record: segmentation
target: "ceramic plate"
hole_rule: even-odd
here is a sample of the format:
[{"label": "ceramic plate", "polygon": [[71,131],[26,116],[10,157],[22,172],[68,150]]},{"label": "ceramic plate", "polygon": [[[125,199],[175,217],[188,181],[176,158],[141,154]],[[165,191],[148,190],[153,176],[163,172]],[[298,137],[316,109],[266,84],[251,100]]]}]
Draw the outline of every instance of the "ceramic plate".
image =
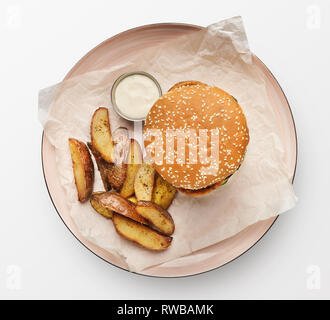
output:
[{"label": "ceramic plate", "polygon": [[[75,65],[64,79],[88,72],[119,64],[147,47],[151,47],[180,35],[196,32],[204,28],[198,26],[173,23],[167,24],[157,24],[144,26],[132,29],[119,34],[103,42],[88,53]],[[274,217],[267,220],[259,222],[245,229],[236,235],[219,243],[201,250],[188,256],[177,259],[175,265],[171,262],[166,263],[146,269],[140,274],[163,277],[173,277],[194,275],[217,268],[237,258],[258,242],[278,217]],[[116,266],[124,268],[118,258],[84,238],[78,231],[69,213],[64,190],[60,184],[56,169],[55,150],[43,134],[42,147],[42,159],[45,181],[52,201],[59,215],[67,227],[80,242],[99,257]],[[280,86],[268,68],[254,55],[253,62],[265,79],[267,88],[272,105],[277,116],[286,151],[286,162],[294,179],[297,157],[297,140],[294,121],[289,104]],[[192,257],[199,253],[198,260]]]}]

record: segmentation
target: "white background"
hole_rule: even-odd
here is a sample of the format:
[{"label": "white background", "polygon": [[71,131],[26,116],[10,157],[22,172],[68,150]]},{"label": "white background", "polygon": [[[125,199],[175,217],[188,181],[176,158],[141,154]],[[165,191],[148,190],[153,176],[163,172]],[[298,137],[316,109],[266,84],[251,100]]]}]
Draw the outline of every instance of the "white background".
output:
[{"label": "white background", "polygon": [[[330,298],[330,183],[329,167],[330,145],[329,123],[330,109],[328,96],[330,89],[330,1],[324,0],[222,1],[218,0],[114,1],[14,1],[0,0],[0,122],[1,150],[0,191],[1,196],[0,247],[0,298],[31,298],[178,299],[298,298],[303,299]],[[42,173],[40,152],[42,129],[37,117],[37,104],[38,90],[58,82],[81,57],[100,42],[124,30],[141,25],[162,22],[183,22],[205,26],[234,15],[242,15],[252,51],[269,67],[282,86],[290,102],[297,126],[299,146],[298,165],[294,189],[300,200],[295,209],[281,216],[262,240],[239,259],[219,269],[202,275],[179,279],[158,279],[131,274],[110,265],[95,256],[80,244],[67,229],[58,216],[49,198]],[[311,289],[311,278],[318,275],[320,270],[320,289]],[[314,273],[309,274],[309,266],[316,266]],[[16,274],[21,278],[19,282],[12,281]]]}]

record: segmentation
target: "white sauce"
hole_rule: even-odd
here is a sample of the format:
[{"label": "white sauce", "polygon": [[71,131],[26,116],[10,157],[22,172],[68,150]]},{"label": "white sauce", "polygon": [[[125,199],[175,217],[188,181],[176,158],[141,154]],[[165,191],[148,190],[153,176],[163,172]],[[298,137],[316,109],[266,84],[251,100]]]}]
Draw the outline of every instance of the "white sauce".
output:
[{"label": "white sauce", "polygon": [[127,77],[120,81],[116,88],[115,93],[115,98],[117,106],[121,113],[129,118],[137,119],[146,118],[147,115],[150,109],[156,101],[160,96],[158,88],[154,81],[148,77],[144,75],[138,74],[127,76]]}]

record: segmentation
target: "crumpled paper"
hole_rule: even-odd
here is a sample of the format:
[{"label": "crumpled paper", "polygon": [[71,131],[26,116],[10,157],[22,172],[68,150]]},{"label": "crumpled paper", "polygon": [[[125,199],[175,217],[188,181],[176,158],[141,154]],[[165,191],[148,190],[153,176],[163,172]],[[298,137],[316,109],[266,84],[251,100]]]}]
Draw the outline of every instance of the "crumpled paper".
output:
[{"label": "crumpled paper", "polygon": [[[55,146],[57,167],[61,183],[65,191],[71,215],[81,234],[92,242],[120,257],[130,270],[138,272],[149,267],[173,260],[219,242],[238,233],[249,225],[282,213],[294,207],[296,199],[291,181],[291,175],[284,160],[284,150],[275,116],[270,105],[263,79],[252,64],[252,57],[241,18],[236,17],[210,25],[207,29],[171,40],[164,44],[141,51],[131,60],[111,68],[90,72],[62,82],[52,87],[40,91],[39,104],[39,118],[44,127],[44,131],[51,144]],[[116,232],[111,221],[105,219],[94,211],[88,203],[80,204],[77,200],[68,142],[70,136],[86,142],[90,140],[90,120],[95,109],[101,106],[109,107],[111,127],[113,131],[119,127],[127,127],[133,136],[133,124],[119,117],[111,107],[110,94],[111,87],[116,78],[122,74],[133,70],[143,70],[153,75],[159,82],[164,93],[176,82],[187,80],[196,80],[220,87],[237,98],[245,113],[250,133],[250,141],[245,159],[239,171],[233,175],[227,184],[208,195],[200,198],[191,198],[178,193],[169,210],[175,222],[176,228],[172,245],[164,252],[150,252],[120,237]],[[94,190],[104,190],[98,170],[96,169]]]}]

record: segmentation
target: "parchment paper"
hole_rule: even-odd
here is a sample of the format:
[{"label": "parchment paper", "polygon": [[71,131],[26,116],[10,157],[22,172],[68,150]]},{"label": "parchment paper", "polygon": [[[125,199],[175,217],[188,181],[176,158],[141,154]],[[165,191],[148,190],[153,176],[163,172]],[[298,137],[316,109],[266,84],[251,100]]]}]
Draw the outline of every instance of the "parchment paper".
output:
[{"label": "parchment paper", "polygon": [[[138,271],[183,256],[216,243],[237,233],[253,223],[287,211],[295,205],[296,199],[290,179],[290,173],[284,162],[284,149],[277,127],[277,123],[268,99],[264,82],[251,62],[251,55],[241,18],[235,17],[211,25],[205,30],[186,36],[181,36],[157,47],[150,48],[138,53],[133,59],[115,67],[84,74],[40,91],[39,108],[39,117],[48,138],[55,147],[58,173],[66,194],[72,217],[82,235],[98,245],[121,257],[131,271]],[[229,180],[228,184],[203,198],[190,198],[179,193],[169,209],[176,225],[176,229],[171,247],[162,253],[150,252],[120,237],[115,231],[111,220],[106,220],[92,209],[89,203],[80,204],[77,199],[67,138],[73,137],[85,142],[90,141],[90,121],[95,108],[106,105],[110,111],[110,119],[112,131],[121,126],[127,127],[132,135],[132,124],[118,116],[111,107],[110,90],[115,79],[124,72],[142,70],[150,73],[159,81],[164,93],[176,82],[187,80],[197,80],[222,88],[237,98],[245,113],[250,133],[250,141],[245,159],[239,171]],[[104,190],[98,170],[96,169],[94,190]]]}]

